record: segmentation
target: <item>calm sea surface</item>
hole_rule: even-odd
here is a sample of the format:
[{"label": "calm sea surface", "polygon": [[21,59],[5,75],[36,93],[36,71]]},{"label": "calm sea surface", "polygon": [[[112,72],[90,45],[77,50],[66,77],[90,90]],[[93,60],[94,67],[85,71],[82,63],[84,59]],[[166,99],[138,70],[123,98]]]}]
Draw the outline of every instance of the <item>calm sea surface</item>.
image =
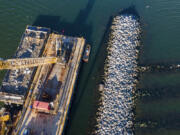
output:
[{"label": "calm sea surface", "polygon": [[[77,82],[77,86],[74,94],[72,106],[70,110],[69,117],[65,134],[70,135],[84,135],[91,131],[91,126],[94,121],[93,117],[95,110],[97,95],[97,85],[100,81],[100,73],[103,69],[104,51],[105,45],[101,44],[110,16],[115,14],[124,9],[134,5],[141,18],[141,20],[143,31],[143,50],[141,54],[140,60],[142,64],[169,63],[180,63],[180,0],[0,0],[0,57],[7,58],[11,58],[19,44],[21,36],[25,29],[26,25],[36,25],[49,27],[56,31],[60,32],[64,30],[66,35],[79,36],[84,36],[92,46],[92,51],[89,63],[87,64],[82,64],[80,76]],[[135,112],[136,116],[135,123],[135,133],[138,135],[180,135],[180,72],[156,72],[143,74],[140,78],[140,83],[137,91],[141,93],[137,100],[137,103]],[[0,79],[4,77],[4,72],[0,72]]]}]

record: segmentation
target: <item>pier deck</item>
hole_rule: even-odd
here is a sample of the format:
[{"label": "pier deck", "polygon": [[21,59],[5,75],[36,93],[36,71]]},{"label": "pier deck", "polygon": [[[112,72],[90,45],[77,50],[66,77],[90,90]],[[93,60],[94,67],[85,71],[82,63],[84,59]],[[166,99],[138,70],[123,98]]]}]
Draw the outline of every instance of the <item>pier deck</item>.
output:
[{"label": "pier deck", "polygon": [[[32,95],[26,101],[26,108],[23,113],[23,114],[14,130],[13,134],[22,134],[25,128],[30,129],[33,134],[39,134],[58,135],[62,134],[69,107],[70,101],[72,96],[73,90],[77,76],[78,70],[80,63],[84,47],[85,41],[83,38],[79,38],[67,37],[62,35],[54,34],[50,34],[49,38],[44,51],[43,56],[58,56],[57,48],[60,44],[65,51],[66,49],[66,53],[62,53],[65,55],[60,55],[61,63],[57,63],[52,65],[45,65],[38,68],[34,80],[31,87],[33,91]],[[35,109],[32,108],[33,101],[40,101],[53,103],[53,109],[46,113],[42,113]],[[44,98],[44,95],[48,95],[48,97]],[[63,67],[62,63],[66,64]]]}]

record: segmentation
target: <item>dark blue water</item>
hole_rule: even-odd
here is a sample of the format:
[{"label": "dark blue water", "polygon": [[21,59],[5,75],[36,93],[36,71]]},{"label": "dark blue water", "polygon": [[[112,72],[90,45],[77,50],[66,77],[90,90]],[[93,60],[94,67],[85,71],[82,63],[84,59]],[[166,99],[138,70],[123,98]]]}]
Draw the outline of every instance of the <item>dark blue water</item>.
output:
[{"label": "dark blue water", "polygon": [[[60,32],[64,30],[66,35],[81,36],[85,37],[92,46],[92,50],[89,63],[82,65],[77,87],[76,87],[71,110],[67,124],[67,129],[65,133],[69,135],[83,135],[88,133],[91,129],[91,125],[94,121],[93,116],[97,102],[94,101],[97,99],[97,84],[101,81],[99,75],[103,68],[104,53],[105,47],[101,42],[107,27],[108,22],[111,16],[128,7],[134,5],[141,18],[141,21],[143,29],[143,52],[141,52],[141,63],[147,64],[156,63],[176,63],[180,62],[180,51],[179,40],[180,30],[179,26],[180,20],[180,1],[176,0],[125,0],[65,0],[12,0],[0,0],[0,57],[9,58],[13,55],[20,41],[21,36],[25,29],[26,25],[37,25],[49,27],[56,31]],[[138,98],[136,110],[136,133],[142,135],[157,135],[161,134],[166,135],[176,135],[180,134],[179,122],[180,115],[179,92],[179,83],[180,74],[172,72],[172,73],[167,72],[165,73],[152,73],[144,74],[141,79],[139,88],[141,92],[145,90],[151,94],[146,98],[146,96]],[[149,121],[154,124],[146,124],[146,127],[137,123],[146,123]],[[4,72],[0,72],[0,78],[3,79]]]}]

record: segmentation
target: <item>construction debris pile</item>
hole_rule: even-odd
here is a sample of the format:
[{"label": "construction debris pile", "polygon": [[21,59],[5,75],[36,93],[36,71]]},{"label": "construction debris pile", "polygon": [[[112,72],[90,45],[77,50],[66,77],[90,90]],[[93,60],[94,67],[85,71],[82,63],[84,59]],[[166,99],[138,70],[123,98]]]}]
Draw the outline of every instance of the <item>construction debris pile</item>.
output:
[{"label": "construction debris pile", "polygon": [[[2,96],[0,98],[1,101],[14,100],[11,102],[16,103],[23,104],[24,99],[26,94],[27,94],[28,88],[30,84],[35,68],[26,68],[24,69],[12,70],[8,70],[3,81],[2,80],[2,85],[0,89],[0,93]],[[20,45],[17,50],[15,55],[14,58],[35,58],[40,56],[44,45],[45,44],[49,33],[49,29],[33,30],[29,25],[26,30],[22,37],[20,44]]]},{"label": "construction debris pile", "polygon": [[132,110],[133,106],[133,92],[135,88],[137,81],[135,78],[137,75],[138,70],[137,69],[137,61],[138,53],[137,46],[139,46],[140,25],[135,16],[128,14],[122,15],[116,16],[113,21],[111,28],[111,32],[109,37],[108,48],[108,55],[106,60],[105,69],[105,84],[104,88],[101,92],[102,96],[101,97],[102,104],[100,106],[98,110],[97,117],[97,129],[94,134],[99,134],[103,135],[107,134],[128,135],[133,135],[132,125],[133,126],[132,119],[133,121],[133,114]]}]

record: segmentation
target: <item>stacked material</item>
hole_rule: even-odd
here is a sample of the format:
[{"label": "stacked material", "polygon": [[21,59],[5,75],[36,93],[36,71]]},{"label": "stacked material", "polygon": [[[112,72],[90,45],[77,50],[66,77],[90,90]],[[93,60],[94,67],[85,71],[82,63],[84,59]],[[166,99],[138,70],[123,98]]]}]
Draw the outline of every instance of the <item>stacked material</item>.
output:
[{"label": "stacked material", "polygon": [[[33,75],[33,73],[35,70],[35,68],[21,68],[23,69],[13,70],[8,70],[4,79],[2,82],[2,86],[0,88],[0,92],[1,96],[0,97],[0,101],[14,103],[23,104],[23,102],[25,98],[28,91],[29,86],[31,83]],[[23,35],[19,46],[14,57],[15,58],[36,58],[40,56],[42,52],[44,46],[48,37],[50,30],[46,28],[41,28],[37,29],[37,28],[32,26],[28,26],[25,31]]]},{"label": "stacked material", "polygon": [[99,134],[103,135],[108,134],[125,135],[129,135],[133,134],[133,128],[132,130],[133,122],[132,124],[133,118],[133,92],[135,88],[137,73],[138,72],[137,67],[137,61],[138,53],[137,46],[139,46],[140,25],[136,18],[132,15],[127,14],[125,15],[116,16],[113,20],[112,26],[111,27],[111,31],[108,44],[108,55],[106,60],[105,71],[105,82],[104,90],[100,92],[102,94],[101,98],[102,102],[98,110],[97,117],[97,129],[94,134]]}]

